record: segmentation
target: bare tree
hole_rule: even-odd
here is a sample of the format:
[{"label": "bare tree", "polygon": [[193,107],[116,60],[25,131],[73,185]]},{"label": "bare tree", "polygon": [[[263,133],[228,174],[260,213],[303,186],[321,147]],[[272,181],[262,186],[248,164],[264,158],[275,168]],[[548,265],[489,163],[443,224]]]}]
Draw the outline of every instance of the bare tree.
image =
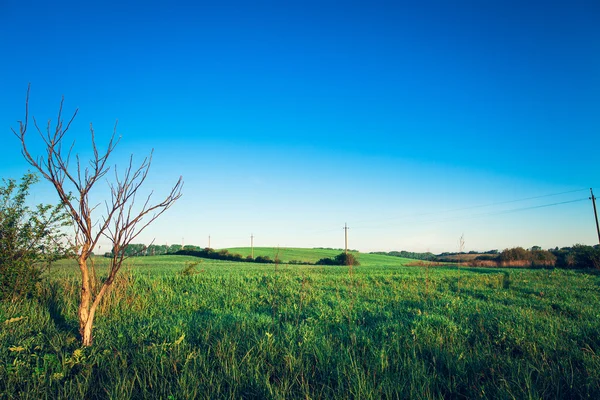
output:
[{"label": "bare tree", "polygon": [[[114,182],[107,181],[110,195],[110,199],[105,200],[105,213],[97,218],[95,212],[100,204],[90,204],[90,193],[97,183],[109,172],[108,159],[119,142],[118,137],[115,141],[117,123],[104,153],[100,152],[96,144],[93,126],[90,124],[91,141],[93,154],[87,165],[83,165],[77,154],[74,165],[70,165],[74,142],[64,151],[64,138],[77,114],[77,109],[65,125],[62,116],[64,96],[61,101],[56,123],[53,127],[50,119],[42,130],[33,116],[33,123],[45,146],[46,152],[44,156],[35,157],[30,154],[25,140],[29,118],[29,96],[30,88],[28,87],[25,108],[25,121],[19,121],[19,130],[11,129],[20,141],[22,153],[27,162],[37,169],[54,187],[62,203],[71,217],[75,228],[74,243],[82,283],[78,313],[80,334],[83,346],[91,346],[93,337],[92,332],[96,309],[111,286],[125,259],[125,249],[142,231],[180,198],[183,184],[181,176],[164,199],[156,204],[151,202],[152,192],[146,197],[141,205],[136,206],[136,195],[146,179],[152,162],[152,152],[136,167],[131,156],[125,169],[119,174],[116,165],[114,169]],[[112,256],[108,275],[101,286],[97,288],[93,261],[90,257],[101,236],[108,238],[112,244]]]}]

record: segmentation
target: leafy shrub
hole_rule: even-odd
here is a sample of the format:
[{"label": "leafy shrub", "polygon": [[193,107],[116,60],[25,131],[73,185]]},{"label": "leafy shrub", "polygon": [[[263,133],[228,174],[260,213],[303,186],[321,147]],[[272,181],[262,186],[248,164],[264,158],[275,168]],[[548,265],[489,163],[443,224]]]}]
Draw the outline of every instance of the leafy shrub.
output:
[{"label": "leafy shrub", "polygon": [[52,262],[68,253],[61,227],[68,226],[69,222],[68,216],[60,205],[54,206],[40,204],[33,210],[25,206],[30,187],[38,181],[35,175],[27,172],[18,185],[15,180],[4,180],[4,186],[0,187],[0,299],[31,294],[40,280],[44,270]]},{"label": "leafy shrub", "polygon": [[267,256],[257,256],[254,260],[254,262],[259,263],[273,263],[274,261],[269,258],[271,257]]},{"label": "leafy shrub", "polygon": [[232,261],[245,261],[244,257],[240,254],[236,254],[231,254],[229,258]]},{"label": "leafy shrub", "polygon": [[323,258],[317,261],[316,265],[337,265],[356,266],[360,265],[360,264],[356,256],[352,253],[341,253],[333,258]]},{"label": "leafy shrub", "polygon": [[510,249],[506,249],[499,254],[498,261],[503,266],[520,266],[524,267],[531,266],[556,266],[557,257],[549,251],[543,250],[538,246],[534,246],[531,250],[527,250],[521,247],[517,247]]},{"label": "leafy shrub", "polygon": [[554,249],[552,252],[557,259],[556,266],[561,268],[576,269],[582,269],[593,268],[600,269],[600,246],[593,246],[595,247],[579,244],[577,244],[571,247],[564,247],[560,249]]},{"label": "leafy shrub", "polygon": [[593,268],[600,269],[600,247],[597,246],[595,247],[578,244],[575,244],[572,249],[576,268]]},{"label": "leafy shrub", "polygon": [[321,258],[323,259],[319,259],[316,263],[316,265],[338,265],[334,259],[330,258]]},{"label": "leafy shrub", "polygon": [[530,260],[530,255],[528,251],[521,247],[514,247],[516,248],[506,249],[501,252],[498,258],[499,262],[507,263],[515,261],[526,261]]},{"label": "leafy shrub", "polygon": [[199,273],[199,272],[196,268],[200,263],[200,261],[196,261],[194,262],[187,262],[186,261],[185,266],[181,272],[181,275],[185,276],[189,276],[194,275]]},{"label": "leafy shrub", "polygon": [[546,250],[537,249],[531,251],[531,259],[533,265],[554,266],[557,259],[555,255],[550,252]]}]

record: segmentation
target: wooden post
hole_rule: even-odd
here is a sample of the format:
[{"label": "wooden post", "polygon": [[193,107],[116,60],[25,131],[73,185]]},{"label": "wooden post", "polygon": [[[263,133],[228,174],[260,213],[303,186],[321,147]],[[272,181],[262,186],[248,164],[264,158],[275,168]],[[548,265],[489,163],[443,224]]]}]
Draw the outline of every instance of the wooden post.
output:
[{"label": "wooden post", "polygon": [[589,198],[592,200],[595,218],[599,243],[600,245],[600,229],[598,221],[598,217],[597,212],[595,200],[596,199],[594,195],[593,194],[592,188],[590,188],[591,197]]},{"label": "wooden post", "polygon": [[348,229],[347,224],[346,222],[344,227],[345,233],[345,254],[349,253],[348,252]]}]

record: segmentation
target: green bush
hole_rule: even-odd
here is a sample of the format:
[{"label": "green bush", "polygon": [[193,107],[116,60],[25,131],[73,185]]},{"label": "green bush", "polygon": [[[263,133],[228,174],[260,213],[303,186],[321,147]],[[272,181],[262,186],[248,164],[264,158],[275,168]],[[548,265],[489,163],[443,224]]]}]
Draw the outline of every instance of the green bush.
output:
[{"label": "green bush", "polygon": [[600,269],[600,247],[597,246],[595,247],[578,244],[575,244],[572,249],[576,268],[591,268]]},{"label": "green bush", "polygon": [[498,257],[498,261],[504,265],[525,266],[543,266],[552,267],[556,265],[557,257],[549,251],[543,250],[538,246],[534,246],[531,250],[527,250],[521,247],[517,247],[510,249],[505,249]]},{"label": "green bush", "polygon": [[38,181],[35,175],[26,173],[19,184],[13,179],[4,180],[4,186],[0,186],[0,299],[31,294],[40,280],[44,269],[49,266],[51,262],[68,254],[64,239],[65,235],[60,228],[69,225],[69,218],[62,207],[40,204],[33,210],[25,206],[30,187]]},{"label": "green bush", "polygon": [[564,247],[560,249],[554,249],[552,252],[557,259],[556,264],[557,267],[573,269],[586,269],[593,268],[600,269],[600,246],[593,246],[595,247],[579,244],[577,244],[571,247]]},{"label": "green bush", "polygon": [[317,261],[315,265],[337,265],[356,266],[360,265],[360,264],[356,256],[352,253],[341,253],[333,258],[323,258]]},{"label": "green bush", "polygon": [[521,247],[514,247],[516,248],[506,249],[502,251],[498,258],[500,262],[506,262],[504,263],[515,261],[526,261],[530,260],[530,255],[528,251]]},{"label": "green bush", "polygon": [[268,256],[257,256],[254,260],[254,262],[259,263],[273,263],[274,261]]}]

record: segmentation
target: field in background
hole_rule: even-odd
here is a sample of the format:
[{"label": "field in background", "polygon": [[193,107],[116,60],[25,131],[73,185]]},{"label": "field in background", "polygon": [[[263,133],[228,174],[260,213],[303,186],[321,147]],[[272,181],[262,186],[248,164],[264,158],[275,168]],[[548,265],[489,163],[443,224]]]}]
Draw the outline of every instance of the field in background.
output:
[{"label": "field in background", "polygon": [[[254,247],[254,257],[261,256],[267,256],[274,261],[277,256],[282,262],[299,261],[303,261],[314,264],[317,261],[323,258],[333,258],[337,255],[343,252],[343,250],[319,249],[295,248],[290,248]],[[403,266],[413,261],[415,261],[404,258],[381,255],[353,252],[353,254],[357,255],[358,259],[362,266]],[[245,257],[251,255],[252,251],[251,247],[238,247],[236,248],[226,248],[232,254],[238,253]]]},{"label": "field in background", "polygon": [[[93,348],[80,349],[77,341],[76,304],[79,288],[72,262],[63,261],[53,268],[38,298],[0,305],[0,398],[345,398],[435,398],[446,397],[489,398],[600,398],[600,276],[591,271],[408,267],[411,260],[360,253],[361,266],[350,269],[346,267],[236,263],[181,256],[138,257],[130,259],[98,314]],[[333,250],[279,249],[282,260],[329,257],[340,252]],[[254,254],[274,257],[273,249],[256,249]],[[106,259],[98,258],[100,276]],[[229,249],[242,254],[251,249]]]}]

